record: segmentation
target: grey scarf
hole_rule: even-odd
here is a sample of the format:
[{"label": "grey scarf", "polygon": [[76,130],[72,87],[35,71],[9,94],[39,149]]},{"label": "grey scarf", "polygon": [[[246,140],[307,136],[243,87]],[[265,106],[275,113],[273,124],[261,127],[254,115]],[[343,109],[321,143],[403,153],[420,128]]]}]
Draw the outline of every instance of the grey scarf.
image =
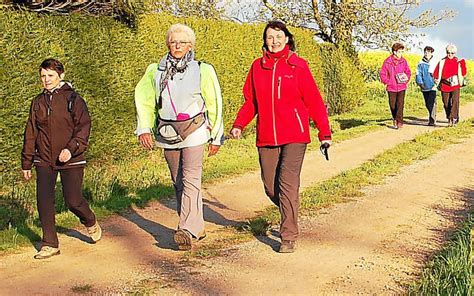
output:
[{"label": "grey scarf", "polygon": [[177,73],[183,73],[186,69],[188,65],[194,58],[194,50],[189,50],[180,60],[174,57],[169,53],[167,54],[166,63],[166,67],[162,74],[160,81],[160,94],[164,89],[169,79],[173,79],[173,76]]}]

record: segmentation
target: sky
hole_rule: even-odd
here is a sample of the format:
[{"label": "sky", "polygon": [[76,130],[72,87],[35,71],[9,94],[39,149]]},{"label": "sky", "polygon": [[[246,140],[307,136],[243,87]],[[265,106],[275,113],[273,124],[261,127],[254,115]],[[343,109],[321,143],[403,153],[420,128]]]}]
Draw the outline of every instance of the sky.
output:
[{"label": "sky", "polygon": [[[420,6],[410,12],[409,16],[415,16],[428,9],[432,9],[433,14],[439,14],[443,9],[456,10],[457,14],[452,20],[444,20],[440,22],[434,27],[422,29],[412,29],[410,33],[422,33],[426,36],[414,39],[412,43],[420,44],[419,48],[410,48],[410,51],[418,54],[422,54],[422,49],[429,44],[435,49],[434,57],[439,59],[445,56],[445,49],[447,44],[452,43],[458,47],[458,57],[470,59],[474,59],[474,0],[421,0]],[[234,0],[233,3],[241,3],[243,6],[251,4],[255,4],[259,0]]]},{"label": "sky", "polygon": [[422,48],[427,45],[431,45],[435,50],[434,57],[439,59],[445,56],[445,49],[447,44],[452,43],[456,45],[458,49],[457,56],[463,58],[474,60],[474,0],[426,0],[412,13],[420,12],[427,9],[432,9],[434,13],[438,13],[444,9],[449,9],[457,11],[457,15],[451,20],[442,20],[437,26],[429,28],[412,30],[413,33],[424,33],[425,37],[419,37],[416,41],[421,44],[421,48],[410,50],[422,55]]}]

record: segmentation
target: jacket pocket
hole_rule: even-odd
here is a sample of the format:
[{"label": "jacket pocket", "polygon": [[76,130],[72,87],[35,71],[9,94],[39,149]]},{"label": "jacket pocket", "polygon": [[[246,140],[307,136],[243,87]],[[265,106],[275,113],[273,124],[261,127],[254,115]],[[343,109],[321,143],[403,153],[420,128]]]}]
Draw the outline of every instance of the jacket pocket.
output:
[{"label": "jacket pocket", "polygon": [[282,80],[280,75],[278,78],[277,88],[278,87],[277,91],[278,95],[278,99],[282,98],[281,97],[281,82]]},{"label": "jacket pocket", "polygon": [[301,119],[298,112],[296,108],[294,109],[296,117],[300,126],[301,132],[304,133],[304,129],[303,125],[301,121]]}]

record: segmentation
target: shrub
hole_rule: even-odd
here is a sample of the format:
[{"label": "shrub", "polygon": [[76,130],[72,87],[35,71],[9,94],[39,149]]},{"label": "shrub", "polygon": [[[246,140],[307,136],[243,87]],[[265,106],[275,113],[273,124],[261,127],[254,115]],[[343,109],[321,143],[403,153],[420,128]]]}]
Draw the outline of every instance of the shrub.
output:
[{"label": "shrub", "polygon": [[[223,93],[225,126],[229,129],[238,109],[243,102],[242,87],[249,68],[253,60],[261,55],[263,24],[253,25],[194,18],[178,18],[167,15],[150,14],[141,16],[133,30],[107,17],[93,17],[76,14],[64,16],[37,14],[29,12],[1,10],[0,29],[3,33],[0,74],[5,78],[0,81],[0,90],[2,103],[0,129],[0,140],[3,144],[0,153],[1,174],[0,187],[18,178],[19,159],[22,143],[22,135],[32,98],[41,91],[38,75],[38,65],[47,57],[57,58],[65,64],[67,81],[71,81],[76,89],[87,101],[93,122],[90,146],[86,157],[94,164],[106,164],[147,154],[138,147],[133,131],[136,123],[133,96],[135,86],[148,64],[158,61],[166,52],[165,33],[171,24],[179,22],[187,24],[195,30],[197,37],[196,58],[213,64],[219,77]],[[307,30],[293,28],[299,55],[307,60],[324,97],[331,105],[333,112],[344,112],[357,105],[360,99],[358,83],[360,76],[355,68],[350,66],[348,61],[339,50],[322,64],[320,46],[314,42],[312,33]],[[337,70],[337,81],[333,81],[330,75],[332,67]],[[328,88],[333,92],[325,97]]]},{"label": "shrub", "polygon": [[348,57],[347,57],[343,50],[337,48],[333,45],[325,44],[321,48],[321,54],[325,63],[323,63],[323,69],[325,85],[324,86],[324,92],[326,95],[326,99],[329,104],[331,114],[338,114],[350,111],[356,107],[362,105],[365,100],[366,88],[363,77],[355,62]]}]

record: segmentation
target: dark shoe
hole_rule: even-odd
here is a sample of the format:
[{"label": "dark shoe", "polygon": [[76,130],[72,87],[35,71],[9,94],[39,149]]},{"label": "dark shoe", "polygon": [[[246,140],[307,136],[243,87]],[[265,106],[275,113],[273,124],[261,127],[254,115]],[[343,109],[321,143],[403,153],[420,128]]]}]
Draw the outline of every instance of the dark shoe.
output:
[{"label": "dark shoe", "polygon": [[281,244],[279,249],[279,253],[292,253],[295,251],[296,247],[296,241],[293,241],[283,240]]},{"label": "dark shoe", "polygon": [[60,254],[60,250],[61,249],[48,246],[43,246],[38,253],[34,255],[34,259],[46,259],[56,255],[58,255]]},{"label": "dark shoe", "polygon": [[181,250],[190,250],[192,247],[192,236],[190,232],[186,230],[182,229],[178,229],[175,233],[174,236],[174,240],[178,246],[178,249]]},{"label": "dark shoe", "polygon": [[435,126],[435,124],[436,126],[435,121],[429,121],[428,126]]}]

